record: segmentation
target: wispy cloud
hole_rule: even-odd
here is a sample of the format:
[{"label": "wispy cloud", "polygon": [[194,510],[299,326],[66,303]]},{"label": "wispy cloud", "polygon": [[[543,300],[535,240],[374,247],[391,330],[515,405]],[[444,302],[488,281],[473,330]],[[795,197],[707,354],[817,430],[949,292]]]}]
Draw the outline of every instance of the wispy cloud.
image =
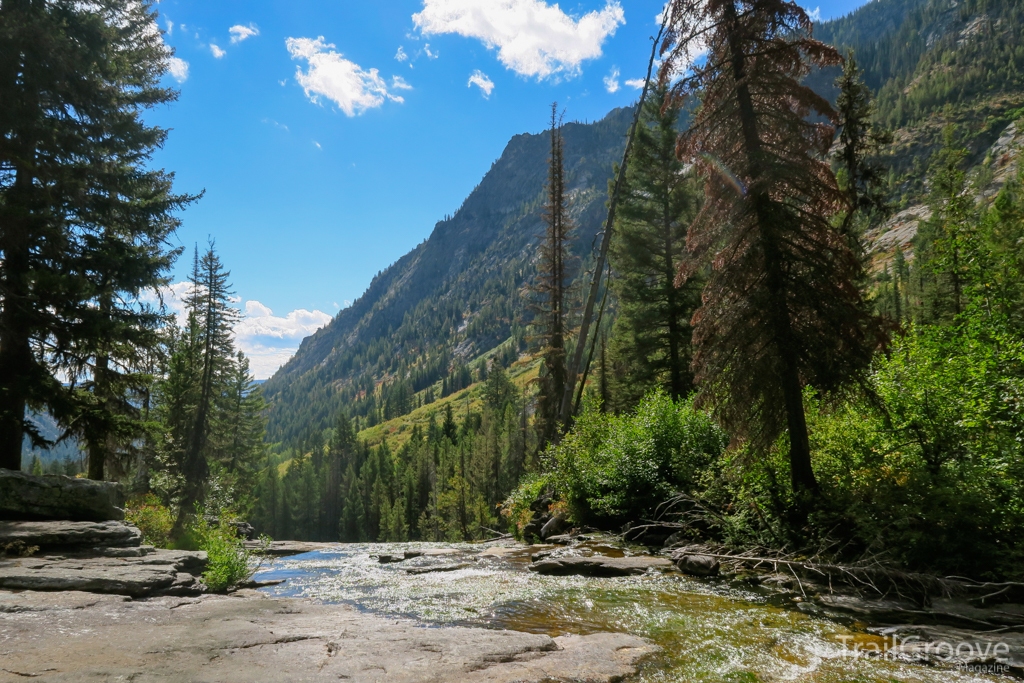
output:
[{"label": "wispy cloud", "polygon": [[325,43],[324,36],[316,38],[288,38],[285,44],[293,60],[306,60],[309,69],[304,71],[300,65],[296,70],[296,79],[312,102],[320,103],[322,97],[331,100],[348,116],[355,116],[369,109],[380,107],[388,100],[400,103],[405,102],[402,97],[391,92],[377,69],[364,69],[334,50],[335,44]]},{"label": "wispy cloud", "polygon": [[620,71],[617,67],[613,67],[611,73],[603,79],[605,88],[608,93],[615,93],[620,89],[620,85],[619,81]]},{"label": "wispy cloud", "polygon": [[391,89],[396,90],[412,90],[413,88],[410,84],[401,77],[396,75],[392,77]]},{"label": "wispy cloud", "polygon": [[173,35],[174,28],[175,26],[173,21],[169,19],[165,19],[165,26],[166,34],[169,36]]},{"label": "wispy cloud", "polygon": [[220,48],[218,45],[211,43],[209,47],[212,54],[216,59],[221,59],[226,55],[226,51]]},{"label": "wispy cloud", "polygon": [[229,28],[229,32],[231,36],[230,41],[233,45],[239,43],[251,37],[255,37],[261,35],[257,26],[251,22],[248,26],[242,25],[234,25]]},{"label": "wispy cloud", "polygon": [[409,58],[408,54],[405,51],[403,46],[399,46],[394,59],[400,62],[406,62]]},{"label": "wispy cloud", "polygon": [[167,59],[168,72],[177,82],[182,83],[186,81],[189,75],[189,66],[188,62],[180,58],[172,56]]},{"label": "wispy cloud", "polygon": [[467,87],[477,86],[481,91],[484,98],[488,100],[495,86],[492,80],[480,70],[475,70],[468,79]]},{"label": "wispy cloud", "polygon": [[641,78],[635,79],[629,79],[623,82],[625,85],[636,89],[643,89],[645,83],[645,79]]},{"label": "wispy cloud", "polygon": [[509,69],[520,75],[542,79],[558,75],[574,76],[580,72],[582,62],[602,56],[602,43],[626,22],[623,9],[618,0],[609,0],[603,10],[590,12],[576,19],[563,12],[557,4],[550,5],[542,0],[424,0],[423,10],[413,15],[413,22],[423,35],[455,34],[480,40],[490,49],[497,49],[499,60]]},{"label": "wispy cloud", "polygon": [[[259,379],[267,379],[294,354],[302,340],[330,322],[333,316],[319,310],[296,309],[283,316],[275,316],[271,309],[257,300],[247,300],[240,308],[243,316],[234,329],[236,346],[249,357],[253,374]],[[187,320],[183,301],[191,289],[190,282],[177,282],[162,290],[161,295],[168,310],[175,315],[179,325],[184,325]],[[156,294],[146,298],[151,302],[157,302]]]}]

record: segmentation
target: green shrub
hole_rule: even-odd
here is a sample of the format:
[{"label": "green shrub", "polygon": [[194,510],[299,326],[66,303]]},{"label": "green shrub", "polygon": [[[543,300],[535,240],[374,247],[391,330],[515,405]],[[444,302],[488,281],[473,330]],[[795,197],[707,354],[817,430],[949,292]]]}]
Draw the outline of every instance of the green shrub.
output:
[{"label": "green shrub", "polygon": [[174,521],[170,510],[162,504],[159,498],[153,494],[146,495],[129,500],[125,509],[125,520],[140,529],[143,535],[144,542],[159,548],[168,548],[171,544],[171,533]]},{"label": "green shrub", "polygon": [[889,557],[908,568],[981,577],[1021,575],[1024,517],[1024,344],[991,325],[925,329],[898,338],[887,356],[878,357],[870,381],[876,400],[856,399],[834,408],[811,405],[808,413],[815,467],[828,504],[817,526],[840,525],[835,534],[863,553]]},{"label": "green shrub", "polygon": [[633,413],[616,416],[600,412],[593,405],[587,406],[563,441],[548,453],[552,468],[550,480],[556,491],[564,498],[574,521],[606,526],[653,517],[658,506],[676,492],[692,493],[724,452],[727,442],[726,436],[705,413],[694,408],[691,401],[674,402],[662,391],[646,396]]},{"label": "green shrub", "polygon": [[223,517],[218,525],[210,525],[202,515],[197,515],[188,530],[190,539],[201,550],[207,552],[209,561],[207,569],[203,574],[203,581],[211,591],[222,592],[248,579],[254,573],[250,566],[251,553],[245,548],[244,540],[238,537],[235,528]]},{"label": "green shrub", "polygon": [[527,474],[521,480],[519,485],[502,504],[501,514],[509,520],[514,535],[518,538],[522,538],[522,530],[529,522],[534,514],[529,506],[550,488],[549,478],[545,475]]}]

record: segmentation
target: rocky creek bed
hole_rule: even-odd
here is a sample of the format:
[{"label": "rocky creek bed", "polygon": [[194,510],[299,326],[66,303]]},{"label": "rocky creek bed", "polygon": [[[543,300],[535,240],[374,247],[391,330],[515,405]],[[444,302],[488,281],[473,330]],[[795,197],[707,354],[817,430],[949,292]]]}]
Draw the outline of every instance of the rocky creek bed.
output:
[{"label": "rocky creek bed", "polygon": [[[523,545],[507,539],[483,544],[363,544],[273,543],[252,586],[225,596],[206,594],[200,578],[208,560],[203,553],[161,550],[144,545],[138,530],[120,520],[119,493],[111,486],[36,480],[0,469],[0,676],[0,680],[261,681],[782,681],[992,681],[1024,676],[1024,609],[1014,591],[998,590],[998,600],[934,599],[926,606],[897,599],[870,600],[798,578],[797,572],[752,572],[696,546],[648,552],[617,537],[546,534],[549,544]],[[66,507],[85,519],[54,519]]]}]

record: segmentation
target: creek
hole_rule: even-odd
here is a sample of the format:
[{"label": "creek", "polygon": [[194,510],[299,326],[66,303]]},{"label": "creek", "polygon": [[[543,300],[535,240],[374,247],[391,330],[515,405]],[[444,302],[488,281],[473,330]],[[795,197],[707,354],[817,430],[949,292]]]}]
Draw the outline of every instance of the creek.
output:
[{"label": "creek", "polygon": [[[541,633],[553,636],[611,631],[640,635],[659,645],[663,650],[644,664],[631,681],[650,682],[750,683],[776,681],[851,683],[1007,681],[999,676],[973,675],[950,667],[921,665],[862,653],[887,647],[888,640],[855,621],[827,617],[807,603],[796,603],[788,596],[757,587],[740,588],[720,580],[692,578],[676,572],[617,578],[541,576],[527,570],[531,560],[528,548],[485,544],[382,543],[378,544],[339,544],[323,550],[267,561],[254,578],[284,582],[261,590],[273,596],[305,598],[324,603],[346,603],[373,613],[414,618],[427,627],[458,625]],[[403,555],[406,551],[426,554],[400,562],[381,564],[378,555]],[[621,555],[621,549],[591,545],[578,552]],[[437,566],[449,570],[413,574],[405,570]]]}]

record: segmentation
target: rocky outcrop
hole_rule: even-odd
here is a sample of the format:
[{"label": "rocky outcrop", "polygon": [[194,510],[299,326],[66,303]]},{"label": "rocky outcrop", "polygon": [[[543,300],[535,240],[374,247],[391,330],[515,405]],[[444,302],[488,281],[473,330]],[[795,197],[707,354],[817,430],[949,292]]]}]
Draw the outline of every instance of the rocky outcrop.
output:
[{"label": "rocky outcrop", "polygon": [[20,542],[27,546],[35,546],[43,550],[84,548],[93,547],[139,547],[143,537],[137,528],[121,521],[90,522],[75,521],[51,520],[49,521],[0,521],[0,547],[10,543]]},{"label": "rocky outcrop", "polygon": [[120,485],[113,482],[96,481],[59,476],[33,476],[17,471],[0,469],[0,519],[15,520],[60,520],[103,521],[124,519],[124,496]]},{"label": "rocky outcrop", "polygon": [[151,549],[137,557],[115,557],[89,556],[81,557],[49,556],[4,559],[0,560],[0,588],[11,590],[56,591],[80,591],[136,597],[145,597],[158,594],[169,595],[197,595],[203,590],[198,578],[208,562],[204,552],[160,550]]},{"label": "rocky outcrop", "polygon": [[40,681],[135,680],[174,682],[208,681],[262,683],[297,681],[346,681],[498,683],[556,681],[616,682],[635,672],[639,660],[658,649],[638,637],[614,633],[552,638],[544,635],[474,628],[421,628],[414,621],[374,616],[345,605],[317,605],[293,599],[271,599],[251,591],[241,591],[232,597],[210,596],[189,600],[162,598],[139,602],[71,593],[52,594],[0,593],[0,613],[4,614],[4,646],[0,651],[0,668],[15,678],[30,677]]},{"label": "rocky outcrop", "polygon": [[141,544],[142,536],[138,529],[122,521],[90,522],[51,520],[47,521],[0,521],[0,548],[15,548],[17,552],[0,555],[0,588],[15,590],[56,591],[81,591],[139,597],[161,594],[194,595],[203,591],[199,578],[207,566],[206,552],[160,550]]},{"label": "rocky outcrop", "polygon": [[672,562],[665,558],[646,556],[622,557],[611,557],[595,555],[588,557],[571,556],[563,557],[547,557],[530,565],[530,570],[543,575],[576,575],[596,577],[614,577],[644,574],[650,569],[672,569]]}]

